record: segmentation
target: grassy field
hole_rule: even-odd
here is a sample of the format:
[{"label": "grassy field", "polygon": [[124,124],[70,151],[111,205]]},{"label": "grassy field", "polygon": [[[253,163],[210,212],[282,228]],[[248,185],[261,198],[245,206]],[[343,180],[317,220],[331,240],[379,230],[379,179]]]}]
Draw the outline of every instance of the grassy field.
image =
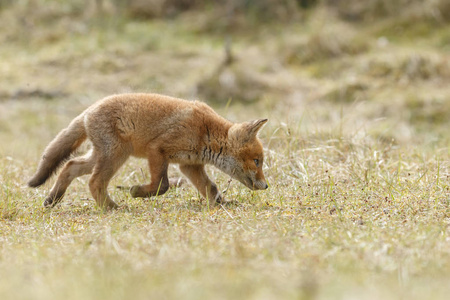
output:
[{"label": "grassy field", "polygon": [[[376,16],[368,21],[351,21],[341,16],[337,8],[318,6],[284,21],[259,22],[245,14],[235,16],[232,25],[219,9],[192,10],[172,18],[136,19],[105,8],[105,13],[97,16],[93,8],[80,9],[78,0],[71,6],[60,1],[35,0],[0,6],[0,279],[1,299],[434,299],[447,299],[450,292],[450,115],[450,39],[448,19],[431,8],[381,18]],[[76,180],[69,188],[63,202],[52,210],[41,207],[53,181],[36,190],[25,187],[26,181],[34,172],[44,147],[71,119],[96,100],[109,94],[134,91],[162,93],[207,102],[232,122],[267,117],[270,121],[259,134],[265,146],[265,171],[269,190],[253,192],[211,167],[208,172],[233,203],[209,209],[190,184],[170,191],[164,195],[150,200],[132,199],[128,193],[113,187],[150,181],[145,161],[132,159],[113,178],[109,192],[122,208],[108,213],[97,208],[87,188],[87,176]],[[224,41],[230,41],[233,63],[225,64]],[[176,165],[169,172],[179,177]]]}]

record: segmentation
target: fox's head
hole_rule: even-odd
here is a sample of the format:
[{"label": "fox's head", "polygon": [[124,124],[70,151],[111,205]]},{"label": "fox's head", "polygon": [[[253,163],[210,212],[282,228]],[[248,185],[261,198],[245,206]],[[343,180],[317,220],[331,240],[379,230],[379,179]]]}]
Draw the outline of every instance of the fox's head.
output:
[{"label": "fox's head", "polygon": [[268,120],[266,118],[253,121],[234,124],[228,131],[229,154],[229,164],[224,171],[239,181],[252,190],[268,189],[268,186],[262,170],[264,158],[262,145],[256,134]]}]

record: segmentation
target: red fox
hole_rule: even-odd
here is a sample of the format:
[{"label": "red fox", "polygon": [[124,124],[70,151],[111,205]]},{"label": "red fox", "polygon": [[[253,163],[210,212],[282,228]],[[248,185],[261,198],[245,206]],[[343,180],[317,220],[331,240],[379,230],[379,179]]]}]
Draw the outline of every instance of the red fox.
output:
[{"label": "red fox", "polygon": [[180,170],[209,202],[210,207],[224,201],[215,183],[211,181],[204,169],[204,164],[211,164],[254,191],[268,188],[263,172],[263,147],[256,134],[268,120],[262,119],[241,123],[233,123],[219,116],[210,106],[198,101],[191,101],[155,94],[122,94],[107,97],[95,103],[74,119],[66,129],[62,130],[46,148],[39,163],[37,171],[27,184],[31,187],[37,187],[45,183],[63,162],[88,138],[92,143],[93,147],[86,155],[73,158],[66,162],[63,168],[44,203],[45,207],[52,207],[61,201],[69,185],[76,177],[92,173],[89,182],[89,188],[98,206],[102,208],[115,208],[119,206],[108,195],[107,188],[109,181],[130,155],[148,159],[151,178],[150,184],[131,186],[130,191],[131,197],[149,197],[163,194],[169,189],[168,167],[169,163],[179,164]]}]

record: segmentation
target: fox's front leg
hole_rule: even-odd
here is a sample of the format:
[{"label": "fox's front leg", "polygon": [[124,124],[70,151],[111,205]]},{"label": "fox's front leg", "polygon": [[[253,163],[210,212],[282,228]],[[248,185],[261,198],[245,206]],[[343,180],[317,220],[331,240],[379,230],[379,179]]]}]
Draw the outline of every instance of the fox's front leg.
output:
[{"label": "fox's front leg", "polygon": [[155,153],[152,155],[150,155],[149,161],[149,165],[151,176],[151,183],[146,185],[136,185],[131,187],[130,191],[131,197],[148,197],[160,195],[164,194],[168,190],[169,186],[169,181],[167,172],[168,168],[168,163],[159,153]]},{"label": "fox's front leg", "polygon": [[210,207],[214,206],[217,203],[221,203],[223,200],[221,195],[217,188],[216,184],[210,180],[206,173],[203,165],[180,165],[180,169],[183,174],[187,177],[198,190],[202,196],[208,200]]}]

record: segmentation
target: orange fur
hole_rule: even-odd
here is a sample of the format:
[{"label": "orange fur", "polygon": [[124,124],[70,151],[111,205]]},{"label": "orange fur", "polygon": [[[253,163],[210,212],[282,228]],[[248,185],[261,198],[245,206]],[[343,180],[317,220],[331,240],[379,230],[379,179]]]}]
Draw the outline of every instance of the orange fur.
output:
[{"label": "orange fur", "polygon": [[132,186],[130,192],[133,197],[149,197],[165,193],[170,185],[167,173],[169,163],[176,163],[180,165],[180,169],[205,198],[209,199],[210,206],[223,200],[217,188],[205,173],[204,164],[211,164],[238,180],[251,189],[267,189],[267,184],[262,170],[263,158],[263,149],[256,133],[268,119],[264,119],[242,123],[233,123],[219,116],[212,108],[201,102],[184,100],[156,94],[125,94],[111,96],[95,103],[72,121],[68,127],[60,132],[45,150],[36,173],[27,184],[32,187],[36,187],[44,183],[69,156],[78,147],[88,138],[92,143],[94,148],[84,156],[73,158],[65,164],[44,205],[53,206],[62,199],[67,188],[75,177],[92,173],[89,183],[90,190],[98,205],[105,208],[113,208],[118,206],[108,195],[107,188],[109,181],[130,155],[148,159],[151,176],[150,184]]}]

